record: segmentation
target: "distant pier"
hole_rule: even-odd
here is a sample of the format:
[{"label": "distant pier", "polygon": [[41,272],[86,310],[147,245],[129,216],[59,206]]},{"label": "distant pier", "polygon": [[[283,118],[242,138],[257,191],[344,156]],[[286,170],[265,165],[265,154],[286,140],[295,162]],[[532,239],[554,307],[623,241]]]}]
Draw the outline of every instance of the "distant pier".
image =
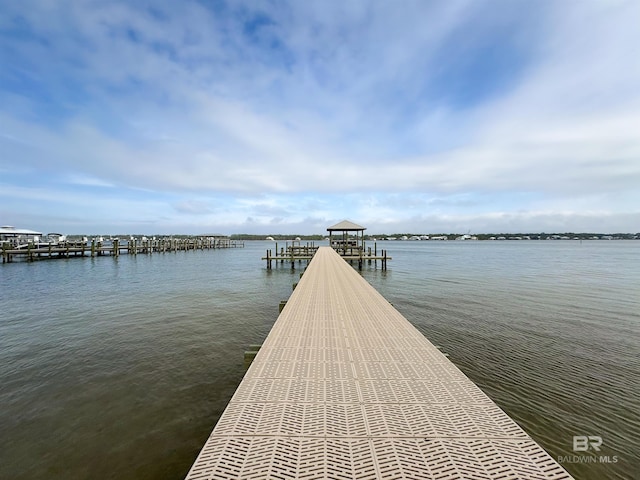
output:
[{"label": "distant pier", "polygon": [[[392,259],[387,254],[386,249],[381,250],[379,255],[375,241],[373,249],[365,244],[363,233],[366,228],[349,221],[345,220],[335,225],[327,228],[329,235],[329,244],[343,259],[352,263],[357,261],[359,270],[366,263],[371,264],[380,261],[383,270],[387,269],[387,261]],[[270,248],[262,259],[267,261],[267,269],[271,269],[274,261],[281,264],[290,263],[293,270],[295,267],[295,263],[310,262],[318,248],[313,242],[302,246],[299,241],[292,241],[290,245],[287,241],[278,251],[278,244],[275,245],[275,254]],[[334,232],[342,232],[337,234]]]},{"label": "distant pier", "polygon": [[7,244],[2,244],[2,263],[10,263],[16,259],[32,261],[48,259],[82,257],[109,256],[117,257],[124,254],[129,255],[175,252],[182,251],[215,249],[228,248],[244,248],[244,242],[230,239],[226,237],[195,237],[178,239],[171,238],[149,239],[131,239],[127,240],[115,239],[106,242],[93,240],[89,243],[83,242],[66,242],[59,244],[39,245],[32,242],[21,248],[14,248]]}]

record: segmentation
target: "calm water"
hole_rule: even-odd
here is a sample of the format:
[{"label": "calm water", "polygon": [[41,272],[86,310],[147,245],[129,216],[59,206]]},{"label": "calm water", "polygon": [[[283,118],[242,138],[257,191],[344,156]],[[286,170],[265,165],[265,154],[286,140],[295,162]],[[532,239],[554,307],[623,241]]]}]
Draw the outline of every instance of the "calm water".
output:
[{"label": "calm water", "polygon": [[[267,271],[260,258],[272,242],[246,242],[244,249],[170,253],[132,257],[58,260],[0,266],[0,479],[183,479],[243,375],[243,352],[248,344],[261,343],[278,315],[278,302],[288,297],[299,274],[286,266]],[[640,478],[640,242],[523,241],[519,242],[379,242],[393,257],[386,272],[368,265],[361,273],[419,329],[526,430],[556,458],[568,456],[562,465],[579,479]],[[573,435],[599,435],[603,440],[601,455],[617,458],[617,463],[569,463],[587,454],[572,451]]]}]

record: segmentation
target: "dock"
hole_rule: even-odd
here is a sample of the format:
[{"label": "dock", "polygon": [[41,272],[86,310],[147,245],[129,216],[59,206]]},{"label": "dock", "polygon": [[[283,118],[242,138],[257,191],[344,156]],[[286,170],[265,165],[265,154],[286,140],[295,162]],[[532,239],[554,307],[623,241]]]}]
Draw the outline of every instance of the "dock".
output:
[{"label": "dock", "polygon": [[[277,242],[275,245],[275,254],[273,249],[267,249],[266,256],[261,258],[266,261],[267,270],[273,269],[273,264],[286,264],[295,269],[296,262],[299,264],[303,262],[307,264],[311,261],[315,253],[319,247],[312,243],[308,243],[304,245],[294,242],[290,244],[286,242],[284,247],[281,246],[279,251]],[[345,260],[351,263],[357,263],[359,269],[362,269],[365,264],[371,264],[380,261],[382,270],[387,270],[387,262],[392,259],[388,254],[386,249],[382,249],[378,255],[377,245],[375,243],[373,248],[364,246],[363,244],[362,248],[334,248],[340,255]]]},{"label": "dock", "polygon": [[431,343],[331,247],[319,247],[311,260],[214,429],[187,475],[187,480],[241,479],[571,479],[570,475],[541,447]]},{"label": "dock", "polygon": [[11,263],[15,258],[30,261],[47,259],[81,257],[108,256],[117,257],[124,254],[133,255],[211,249],[244,247],[244,242],[220,237],[195,237],[187,238],[135,239],[123,240],[115,239],[109,242],[95,241],[90,243],[80,242],[65,242],[60,244],[38,245],[31,242],[22,248],[13,248],[6,243],[2,243],[2,263]]},{"label": "dock", "polygon": [[[384,248],[378,255],[377,243],[374,242],[374,247],[366,246],[364,238],[364,227],[347,220],[345,220],[327,228],[329,245],[344,259],[352,263],[356,261],[360,270],[365,263],[371,264],[380,261],[383,270],[387,270],[387,262],[391,259]],[[318,247],[313,244],[302,245],[293,241],[290,246],[288,243],[278,251],[277,242],[275,248],[275,254],[268,248],[266,256],[261,259],[267,261],[267,269],[272,269],[272,262],[283,264],[289,262],[294,270],[296,261],[309,263]]]}]

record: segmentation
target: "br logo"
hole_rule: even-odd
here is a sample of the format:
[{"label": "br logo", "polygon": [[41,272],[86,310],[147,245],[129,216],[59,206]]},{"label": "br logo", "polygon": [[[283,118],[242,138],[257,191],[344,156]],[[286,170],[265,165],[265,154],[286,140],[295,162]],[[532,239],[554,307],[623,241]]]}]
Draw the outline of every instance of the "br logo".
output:
[{"label": "br logo", "polygon": [[573,436],[573,451],[587,451],[591,448],[596,452],[600,451],[600,447],[603,442],[602,438],[599,436]]}]

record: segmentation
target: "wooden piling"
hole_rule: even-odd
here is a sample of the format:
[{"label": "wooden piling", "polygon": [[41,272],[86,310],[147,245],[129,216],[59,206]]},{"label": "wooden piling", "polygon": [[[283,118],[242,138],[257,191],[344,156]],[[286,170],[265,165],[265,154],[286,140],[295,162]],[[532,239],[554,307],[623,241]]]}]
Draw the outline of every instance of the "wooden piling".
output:
[{"label": "wooden piling", "polygon": [[249,345],[248,349],[244,353],[244,364],[245,368],[248,368],[254,360],[262,345],[252,344],[254,345]]}]

